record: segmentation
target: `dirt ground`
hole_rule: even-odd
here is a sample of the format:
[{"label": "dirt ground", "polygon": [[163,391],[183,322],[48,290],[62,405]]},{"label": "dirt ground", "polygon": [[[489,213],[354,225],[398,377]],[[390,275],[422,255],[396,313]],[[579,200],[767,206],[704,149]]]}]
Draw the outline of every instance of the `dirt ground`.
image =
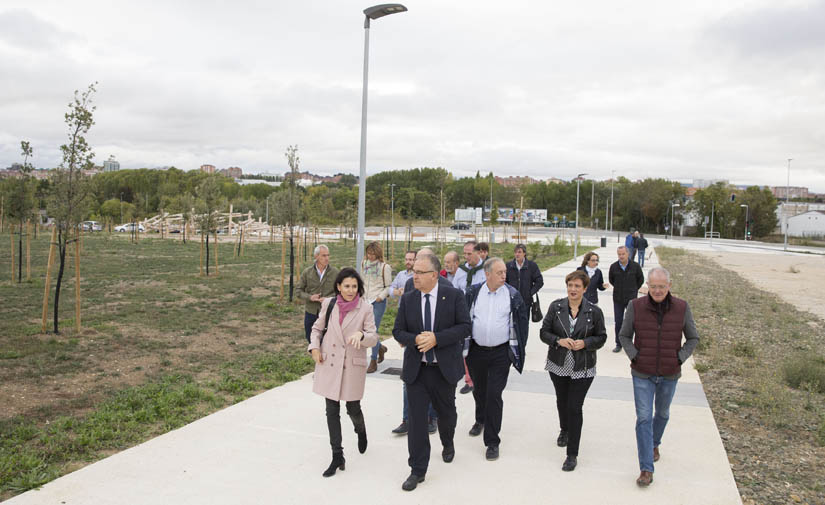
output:
[{"label": "dirt ground", "polygon": [[711,257],[719,264],[736,272],[764,290],[774,293],[799,309],[807,311],[825,320],[825,255],[793,255],[717,252],[702,252],[703,255]]}]

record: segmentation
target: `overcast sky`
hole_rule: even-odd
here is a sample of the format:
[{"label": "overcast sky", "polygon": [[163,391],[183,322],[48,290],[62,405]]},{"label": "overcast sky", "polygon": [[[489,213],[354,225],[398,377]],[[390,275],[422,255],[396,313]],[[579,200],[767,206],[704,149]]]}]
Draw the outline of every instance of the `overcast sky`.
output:
[{"label": "overcast sky", "polygon": [[[791,158],[791,183],[825,193],[825,1],[594,1],[583,2],[407,0],[408,12],[375,20],[370,31],[370,68],[367,172],[440,165],[459,176],[487,173],[570,179],[582,171],[597,179],[609,178],[612,170],[629,178],[660,177],[686,181],[696,178],[725,178],[736,184],[785,185],[787,158]],[[285,147],[298,144],[302,169],[321,174],[358,172],[364,35],[362,10],[371,4],[349,0],[173,1],[156,2],[3,0],[0,6],[0,168],[21,160],[19,140],[32,141],[35,167],[56,167],[67,130],[62,119],[74,91],[98,80],[96,123],[89,136],[98,164],[113,154],[125,169],[173,165],[188,171],[208,162],[218,167],[239,166],[246,172],[285,172]]]}]

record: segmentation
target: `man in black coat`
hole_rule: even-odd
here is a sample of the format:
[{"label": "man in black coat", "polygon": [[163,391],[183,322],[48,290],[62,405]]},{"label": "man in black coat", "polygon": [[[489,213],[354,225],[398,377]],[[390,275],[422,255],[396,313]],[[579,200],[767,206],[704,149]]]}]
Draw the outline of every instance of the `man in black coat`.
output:
[{"label": "man in black coat", "polygon": [[464,375],[462,352],[464,338],[471,333],[471,323],[465,299],[461,290],[439,284],[440,261],[434,255],[419,255],[414,265],[414,290],[403,294],[393,329],[393,336],[404,348],[402,379],[407,386],[409,406],[408,427],[408,443],[410,474],[402,485],[402,489],[410,491],[416,488],[418,483],[423,482],[427,471],[430,454],[427,413],[430,401],[438,414],[438,429],[443,448],[442,457],[447,464],[453,460],[455,453],[453,441],[457,418],[455,403],[456,384]]},{"label": "man in black coat", "polygon": [[619,259],[610,266],[609,273],[609,282],[613,287],[614,322],[615,334],[615,346],[612,352],[617,353],[622,350],[618,336],[623,323],[624,313],[628,303],[637,297],[639,288],[644,284],[644,275],[640,266],[630,258],[628,248],[620,245],[617,250]]},{"label": "man in black coat", "polygon": [[536,263],[526,258],[526,246],[523,244],[517,244],[514,249],[514,259],[506,264],[506,283],[512,286],[518,290],[526,306],[528,315],[530,312],[531,306],[534,301],[534,296],[543,286],[543,277]]}]

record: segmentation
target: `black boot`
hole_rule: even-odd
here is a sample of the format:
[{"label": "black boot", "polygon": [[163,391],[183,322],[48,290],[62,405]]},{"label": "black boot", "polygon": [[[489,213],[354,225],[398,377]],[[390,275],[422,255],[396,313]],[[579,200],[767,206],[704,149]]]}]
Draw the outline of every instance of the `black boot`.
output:
[{"label": "black boot", "polygon": [[334,475],[339,468],[343,472],[345,469],[345,459],[343,453],[340,453],[333,453],[333,457],[331,462],[329,466],[323,473],[323,477],[329,477]]},{"label": "black boot", "polygon": [[360,409],[360,405],[352,405],[348,402],[347,406],[349,415],[353,423],[355,431],[358,436],[358,449],[361,454],[365,453],[368,444],[364,418],[363,413]]}]

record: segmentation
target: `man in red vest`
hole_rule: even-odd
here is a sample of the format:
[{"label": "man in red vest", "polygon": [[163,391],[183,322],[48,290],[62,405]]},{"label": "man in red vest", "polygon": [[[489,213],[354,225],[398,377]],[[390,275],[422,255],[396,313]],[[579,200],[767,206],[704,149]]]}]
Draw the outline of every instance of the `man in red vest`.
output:
[{"label": "man in red vest", "polygon": [[[669,409],[681,371],[681,365],[691,355],[699,340],[692,314],[687,302],[672,295],[670,274],[665,268],[655,267],[648,272],[648,294],[633,300],[627,307],[619,336],[620,344],[630,359],[636,412],[636,433],[638,456],[641,472],[635,483],[642,487],[649,486],[653,479],[654,464],[659,458],[659,446],[669,418]],[[682,335],[686,338],[682,344]]]}]

